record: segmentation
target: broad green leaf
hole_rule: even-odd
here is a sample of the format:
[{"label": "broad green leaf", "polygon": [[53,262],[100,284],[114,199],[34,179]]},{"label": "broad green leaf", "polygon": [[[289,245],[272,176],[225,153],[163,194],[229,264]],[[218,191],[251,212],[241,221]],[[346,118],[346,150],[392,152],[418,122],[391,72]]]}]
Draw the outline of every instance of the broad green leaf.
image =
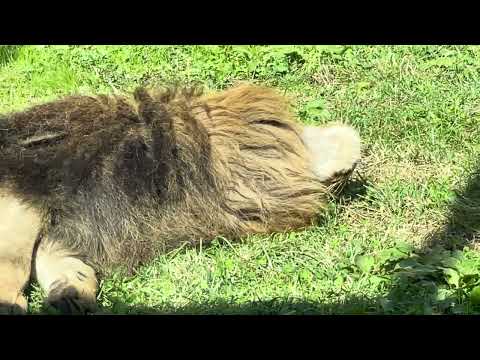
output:
[{"label": "broad green leaf", "polygon": [[341,288],[344,283],[344,279],[343,276],[339,275],[335,278],[334,283],[335,287],[340,288]]},{"label": "broad green leaf", "polygon": [[443,301],[450,295],[450,291],[448,289],[440,288],[439,288],[436,295],[435,300],[438,301]]},{"label": "broad green leaf", "polygon": [[459,276],[458,272],[450,268],[445,268],[443,271],[446,276],[446,280],[448,284],[453,285],[456,287],[460,286],[459,285],[460,276]]},{"label": "broad green leaf", "polygon": [[381,264],[390,261],[394,262],[405,258],[409,256],[407,253],[401,251],[396,248],[389,248],[391,249],[386,249],[380,252],[378,259]]},{"label": "broad green leaf", "polygon": [[413,259],[406,259],[401,261],[397,264],[396,268],[409,269],[416,267],[420,266],[419,265],[417,261]]},{"label": "broad green leaf", "polygon": [[398,242],[395,247],[400,251],[407,254],[412,252],[414,249],[413,245],[405,242]]},{"label": "broad green leaf", "polygon": [[305,269],[301,271],[300,274],[299,273],[301,279],[308,282],[312,281],[313,277],[313,274],[308,270]]},{"label": "broad green leaf", "polygon": [[362,81],[355,84],[355,86],[356,90],[359,91],[370,88],[372,84],[370,83],[372,82]]},{"label": "broad green leaf", "polygon": [[477,263],[469,259],[465,259],[462,261],[458,261],[456,265],[456,267],[459,273],[465,276],[467,276],[480,275],[480,269]]},{"label": "broad green leaf", "polygon": [[358,268],[363,272],[367,273],[373,268],[375,261],[373,256],[365,255],[366,256],[358,255],[355,259],[355,263]]},{"label": "broad green leaf", "polygon": [[306,105],[306,109],[309,110],[313,109],[317,109],[321,110],[324,109],[325,105],[324,106],[324,101],[320,99],[314,99],[316,100],[309,101]]},{"label": "broad green leaf", "polygon": [[441,264],[446,267],[457,269],[458,259],[457,259],[453,257],[448,257],[446,258],[441,260]]},{"label": "broad green leaf", "polygon": [[234,268],[234,264],[233,260],[229,259],[226,259],[224,263],[225,268],[228,270],[232,270]]},{"label": "broad green leaf", "polygon": [[314,119],[323,119],[327,118],[331,115],[330,114],[326,108],[323,100],[319,99],[318,99],[310,101],[306,104],[305,109],[307,116]]},{"label": "broad green leaf", "polygon": [[470,300],[473,305],[480,305],[480,286],[477,286],[473,288],[470,294]]}]

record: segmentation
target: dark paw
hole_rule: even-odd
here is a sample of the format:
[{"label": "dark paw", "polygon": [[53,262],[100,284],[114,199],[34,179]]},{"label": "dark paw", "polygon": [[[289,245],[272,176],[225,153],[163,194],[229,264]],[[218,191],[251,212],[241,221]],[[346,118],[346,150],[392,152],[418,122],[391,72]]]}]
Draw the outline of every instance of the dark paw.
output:
[{"label": "dark paw", "polygon": [[60,284],[51,290],[45,302],[46,302],[47,310],[53,310],[53,312],[57,312],[68,315],[83,315],[95,312],[97,308],[94,297],[90,297],[82,295],[73,287]]},{"label": "dark paw", "polygon": [[24,308],[17,304],[0,303],[0,315],[22,315],[26,314],[26,310]]}]

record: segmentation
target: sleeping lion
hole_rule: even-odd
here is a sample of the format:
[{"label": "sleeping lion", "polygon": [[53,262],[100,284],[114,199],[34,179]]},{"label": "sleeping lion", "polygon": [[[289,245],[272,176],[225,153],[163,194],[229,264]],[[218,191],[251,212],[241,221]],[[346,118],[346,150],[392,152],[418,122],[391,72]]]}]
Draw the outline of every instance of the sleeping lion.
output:
[{"label": "sleeping lion", "polygon": [[66,313],[83,313],[94,310],[99,277],[117,269],[129,272],[159,254],[187,242],[192,244],[205,243],[220,235],[233,239],[250,234],[288,231],[310,226],[326,203],[330,184],[346,180],[360,159],[360,140],[356,131],[346,125],[331,125],[327,127],[304,126],[293,119],[287,100],[271,89],[247,84],[241,84],[221,92],[205,96],[196,88],[138,89],[130,96],[72,96],[32,107],[24,111],[0,116],[0,311],[4,313],[25,313],[28,303],[22,291],[31,279],[35,279],[46,293],[46,304]]}]

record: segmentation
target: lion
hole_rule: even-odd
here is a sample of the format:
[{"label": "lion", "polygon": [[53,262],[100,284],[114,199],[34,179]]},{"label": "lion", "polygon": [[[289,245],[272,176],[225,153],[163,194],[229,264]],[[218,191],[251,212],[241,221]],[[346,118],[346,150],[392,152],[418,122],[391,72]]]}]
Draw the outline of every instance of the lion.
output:
[{"label": "lion", "polygon": [[98,279],[119,268],[129,273],[159,254],[186,243],[194,245],[222,236],[237,240],[247,235],[298,230],[312,225],[328,201],[330,184],[346,181],[360,159],[360,137],[356,130],[347,125],[305,126],[292,115],[289,101],[272,88],[243,83],[219,92],[206,95],[197,87],[139,88],[129,95],[72,95],[0,117],[0,308],[6,313],[25,313],[28,308],[24,290],[30,280],[36,280],[46,294],[45,303],[65,313],[86,313],[95,310]]}]

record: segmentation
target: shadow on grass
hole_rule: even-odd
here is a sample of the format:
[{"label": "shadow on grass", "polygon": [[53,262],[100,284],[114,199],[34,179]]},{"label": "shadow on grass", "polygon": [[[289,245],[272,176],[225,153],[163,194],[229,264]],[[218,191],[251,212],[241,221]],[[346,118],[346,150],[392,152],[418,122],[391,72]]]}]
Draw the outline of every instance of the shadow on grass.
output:
[{"label": "shadow on grass", "polygon": [[466,253],[462,251],[467,246],[477,245],[480,238],[480,160],[476,165],[464,188],[456,191],[456,196],[451,205],[446,223],[428,235],[422,248],[416,250],[408,257],[395,264],[397,272],[391,289],[387,298],[387,303],[394,311],[430,314],[435,313],[480,314],[480,300],[477,295],[474,299],[472,290],[480,287],[480,256],[470,256],[474,252]]},{"label": "shadow on grass", "polygon": [[343,206],[348,206],[348,205],[357,201],[361,201],[362,197],[366,195],[368,188],[374,186],[369,181],[360,176],[352,178],[352,180],[348,182],[341,192],[337,197],[335,201]]},{"label": "shadow on grass", "polygon": [[19,49],[22,47],[19,45],[0,45],[0,68],[6,65],[10,62],[15,60],[18,56],[19,52]]},{"label": "shadow on grass", "polygon": [[448,249],[456,249],[468,245],[472,245],[476,243],[480,240],[480,160],[476,165],[475,169],[469,178],[466,187],[461,191],[457,191],[455,199],[451,207],[447,223],[429,236],[425,244],[425,248],[429,248],[441,245]]},{"label": "shadow on grass", "polygon": [[190,304],[186,306],[177,308],[165,307],[151,307],[140,305],[135,305],[127,304],[120,300],[112,299],[113,305],[110,307],[100,308],[96,315],[314,315],[371,314],[379,313],[380,310],[378,302],[360,298],[352,298],[340,304],[325,304],[313,302],[291,301],[283,299],[279,299],[268,301],[251,302],[242,304],[223,302],[218,302],[202,304]]}]

